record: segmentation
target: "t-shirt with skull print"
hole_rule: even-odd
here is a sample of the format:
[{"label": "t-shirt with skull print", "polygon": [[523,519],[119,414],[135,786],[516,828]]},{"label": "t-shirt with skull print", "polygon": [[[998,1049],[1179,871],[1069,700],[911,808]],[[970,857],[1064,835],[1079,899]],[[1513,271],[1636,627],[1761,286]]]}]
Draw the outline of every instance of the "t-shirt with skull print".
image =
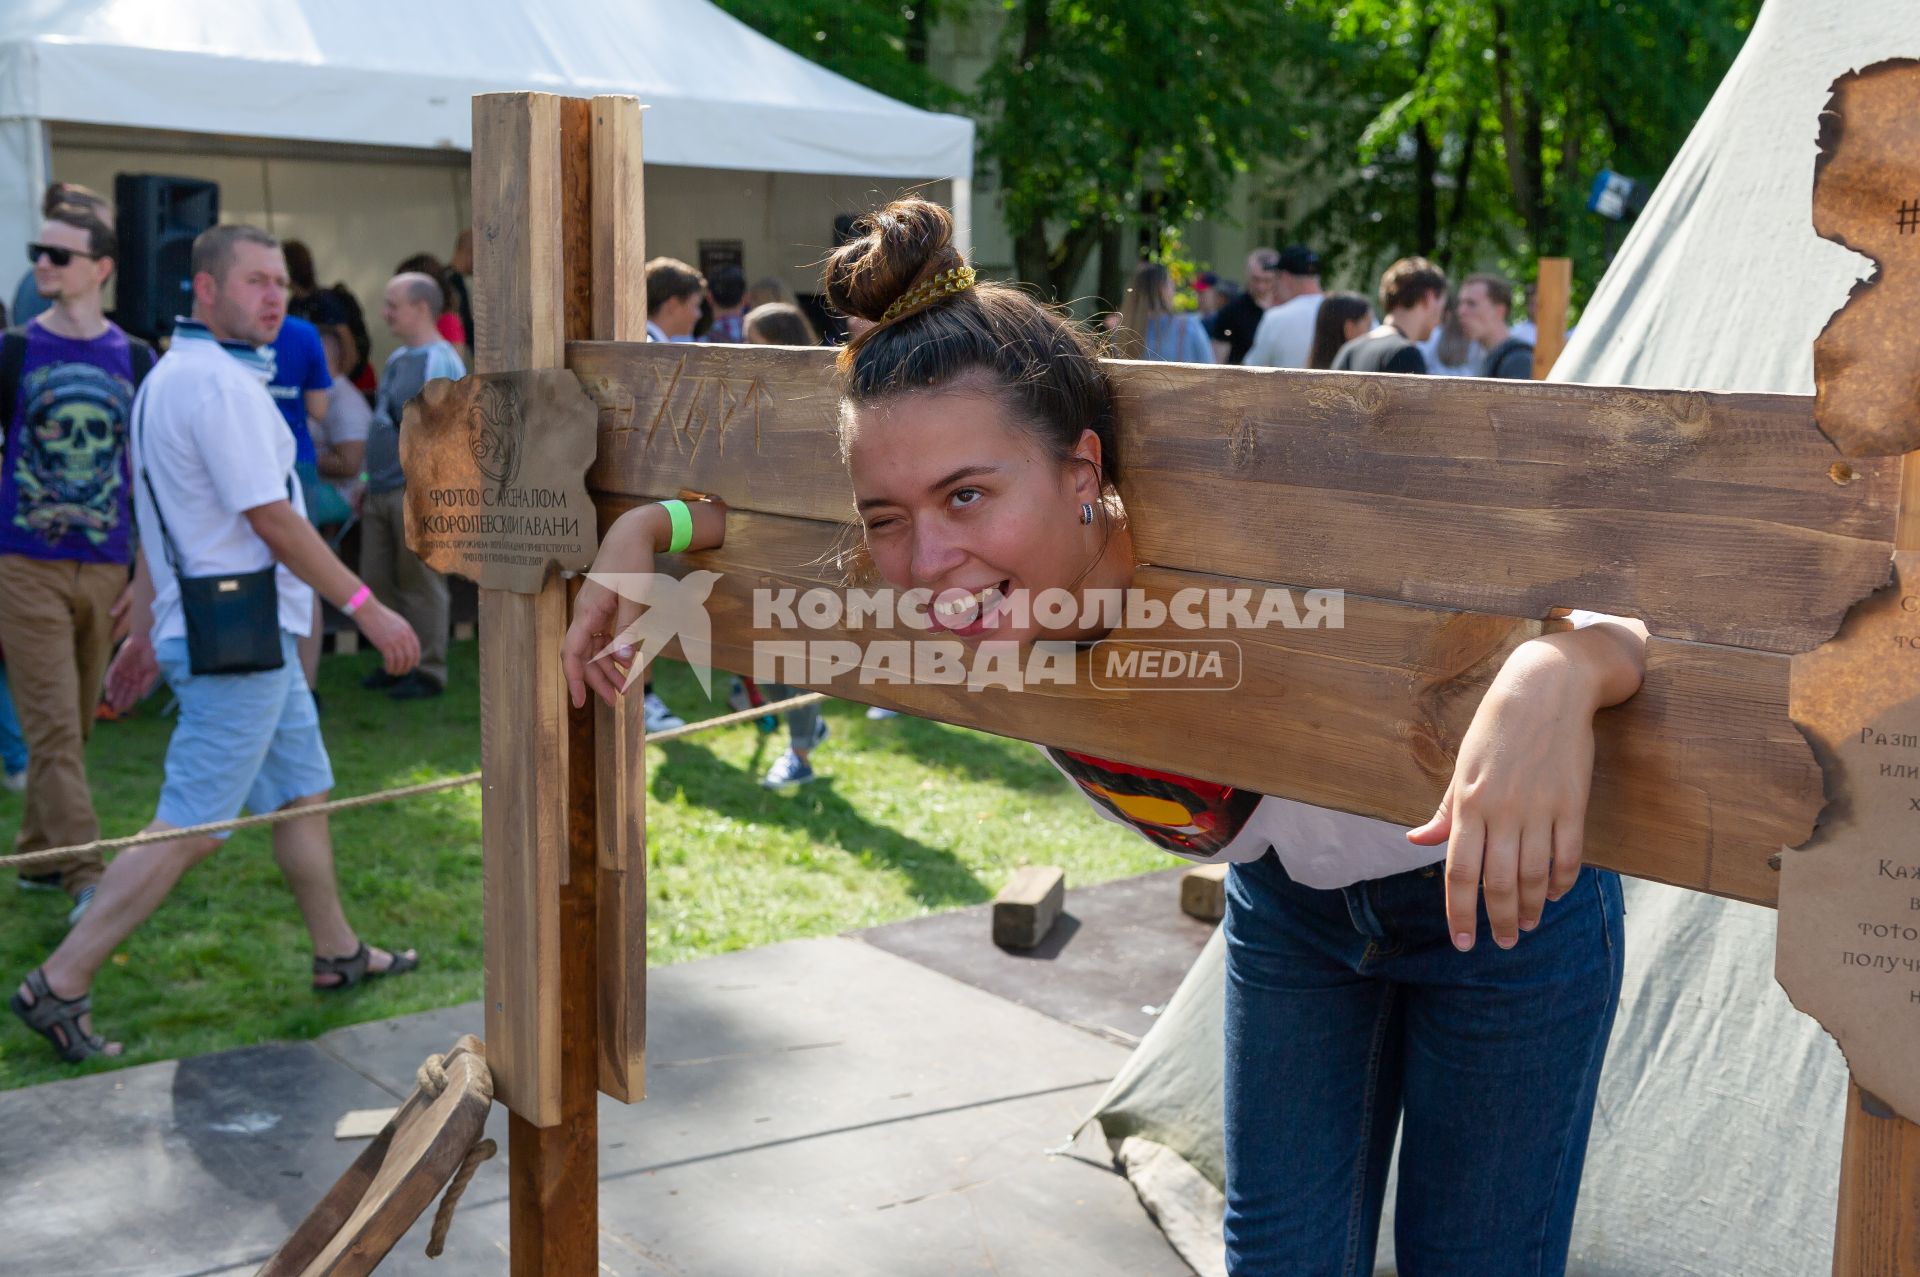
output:
[{"label": "t-shirt with skull print", "polygon": [[127,451],[127,425],[134,392],[131,349],[126,333],[111,323],[102,335],[85,341],[57,335],[36,322],[26,326],[26,348],[0,472],[0,552],[49,559],[120,563],[129,562],[130,474]]}]

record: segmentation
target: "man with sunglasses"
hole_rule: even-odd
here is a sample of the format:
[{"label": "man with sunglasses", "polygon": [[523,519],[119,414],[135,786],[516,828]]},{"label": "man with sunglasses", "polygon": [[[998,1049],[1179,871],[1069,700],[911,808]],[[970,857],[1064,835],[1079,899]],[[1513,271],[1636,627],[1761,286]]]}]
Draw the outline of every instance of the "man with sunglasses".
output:
[{"label": "man with sunglasses", "polygon": [[[40,206],[43,219],[52,216],[55,210],[64,206],[70,206],[92,214],[113,230],[115,223],[115,212],[110,202],[91,189],[76,183],[55,181],[45,188]],[[24,325],[51,306],[51,300],[38,291],[34,272],[30,262],[15,291],[10,311],[11,323],[16,326]]]},{"label": "man with sunglasses", "polygon": [[[114,232],[94,210],[62,204],[50,212],[29,252],[35,288],[49,307],[0,341],[0,419],[5,425],[0,463],[0,638],[29,756],[25,807],[15,846],[19,853],[90,842],[99,835],[83,754],[112,643],[113,611],[129,580],[131,508],[126,426],[135,387],[154,362],[153,351],[104,317],[101,294],[117,250]],[[58,886],[71,896],[74,921],[87,908],[104,867],[96,853],[23,872],[22,885]]]}]

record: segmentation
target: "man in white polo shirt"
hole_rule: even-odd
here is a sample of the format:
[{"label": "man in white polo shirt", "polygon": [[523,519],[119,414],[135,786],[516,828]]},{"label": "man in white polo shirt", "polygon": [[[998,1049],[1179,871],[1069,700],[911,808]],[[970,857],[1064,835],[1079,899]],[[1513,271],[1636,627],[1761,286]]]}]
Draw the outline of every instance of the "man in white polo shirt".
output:
[{"label": "man in white polo shirt", "polygon": [[[288,280],[282,252],[272,236],[249,226],[221,226],[201,234],[192,251],[194,317],[178,321],[171,348],[143,385],[133,407],[130,447],[140,548],[131,633],[107,674],[109,700],[130,705],[163,674],[179,702],[153,832],[228,820],[244,808],[260,812],[315,805],[325,800],[334,779],[296,648],[314,618],[314,589],[351,616],[396,676],[415,665],[420,645],[409,625],[381,602],[338,560],[309,524],[293,473],[294,442],[265,385],[271,370],[259,348],[271,343],[286,313]],[[224,835],[187,835],[127,849],[109,864],[89,910],[42,966],[28,975],[10,1000],[13,1011],[70,1062],[122,1049],[91,1030],[90,992],[95,974],[122,942],[159,906],[182,874],[221,846]],[[325,989],[347,988],[369,975],[401,974],[417,965],[417,955],[368,948],[341,911],[326,817],[316,815],[273,826],[274,855],[303,915],[314,945],[313,985]],[[278,667],[239,673],[193,672],[179,578],[226,578],[226,587],[273,564],[281,659]]]}]

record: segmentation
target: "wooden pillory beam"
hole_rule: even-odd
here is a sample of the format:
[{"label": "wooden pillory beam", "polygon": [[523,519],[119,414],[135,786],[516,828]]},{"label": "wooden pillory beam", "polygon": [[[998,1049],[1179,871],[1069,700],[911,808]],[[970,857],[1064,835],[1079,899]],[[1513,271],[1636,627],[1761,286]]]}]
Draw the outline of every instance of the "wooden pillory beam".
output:
[{"label": "wooden pillory beam", "polygon": [[[1458,740],[1499,663],[1557,607],[1580,606],[1643,618],[1652,631],[1643,690],[1600,716],[1587,859],[1623,872],[1764,905],[1828,874],[1782,908],[1782,982],[1840,1038],[1859,1081],[1849,1098],[1834,1271],[1847,1277],[1920,1277],[1920,1128],[1891,1114],[1920,1108],[1889,1056],[1920,1059],[1920,977],[1848,974],[1859,954],[1920,970],[1920,946],[1864,939],[1820,913],[1855,900],[1865,925],[1920,925],[1920,819],[1882,778],[1920,760],[1920,681],[1903,662],[1920,648],[1920,572],[1903,556],[1901,589],[1886,592],[1894,549],[1920,550],[1920,461],[1836,447],[1808,398],[1116,363],[1125,497],[1145,591],[1165,599],[1186,586],[1344,588],[1345,628],[1219,631],[1241,645],[1244,695],[1156,691],[1150,726],[1128,694],[1078,685],[1024,690],[861,684],[850,675],[793,680],[866,702],[1407,824],[1427,818],[1445,786]],[[500,499],[542,464],[580,490],[568,508],[603,526],[634,502],[699,488],[730,504],[724,548],[662,561],[661,571],[713,570],[711,665],[752,673],[752,644],[793,637],[754,629],[753,589],[840,585],[825,563],[846,538],[851,493],[835,447],[831,352],[644,344],[641,112],[634,100],[500,93],[475,99],[476,368],[459,408],[425,415],[452,418]],[[510,1122],[512,1271],[521,1277],[594,1274],[597,1262],[596,1091],[632,1102],[644,1093],[645,781],[640,707],[568,709],[558,660],[570,588],[545,559],[578,569],[587,559],[500,537],[428,545],[423,520],[440,490],[416,472],[421,439],[408,442],[410,520],[417,549],[481,577],[487,1052]],[[908,635],[869,628],[807,635],[867,644]],[[1915,867],[1877,896],[1876,855]],[[559,421],[597,418],[576,458]],[[1809,919],[1791,947],[1804,973],[1789,981],[1789,918]],[[509,448],[481,428],[505,411]],[[1855,1007],[1858,987],[1901,991]],[[1843,794],[1817,835],[1824,797]]]}]

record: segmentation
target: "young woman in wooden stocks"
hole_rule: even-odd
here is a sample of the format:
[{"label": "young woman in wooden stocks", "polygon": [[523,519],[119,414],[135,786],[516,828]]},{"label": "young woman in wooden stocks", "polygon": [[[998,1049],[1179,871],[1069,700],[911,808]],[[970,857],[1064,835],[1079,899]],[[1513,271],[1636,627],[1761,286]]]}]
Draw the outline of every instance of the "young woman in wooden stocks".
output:
[{"label": "young woman in wooden stocks", "polygon": [[[1402,1275],[1496,1277],[1563,1272],[1597,1082],[1621,981],[1621,902],[1617,877],[1580,864],[1596,710],[1631,696],[1642,680],[1645,632],[1632,623],[1601,619],[1520,645],[1500,671],[1461,743],[1455,775],[1435,816],[1416,830],[1055,749],[1047,752],[1100,810],[1178,855],[1233,862],[1228,891],[1225,1105],[1228,1268],[1234,1274],[1370,1274],[1395,1127],[1402,1128],[1396,1246]],[[888,586],[931,590],[934,622],[963,640],[1096,639],[1099,631],[1016,628],[1005,595],[1127,588],[1135,566],[1120,500],[1111,389],[1087,335],[1017,289],[973,280],[951,244],[950,214],[932,203],[907,199],[869,215],[825,267],[825,293],[842,313],[874,323],[845,350],[842,444],[871,561]],[[694,502],[691,517],[656,504],[629,511],[609,529],[595,569],[645,573],[674,540],[697,549],[722,544],[725,509]],[[563,659],[576,705],[593,689],[612,704],[624,681],[612,657],[595,660],[638,610],[590,582],[580,592]]]}]

